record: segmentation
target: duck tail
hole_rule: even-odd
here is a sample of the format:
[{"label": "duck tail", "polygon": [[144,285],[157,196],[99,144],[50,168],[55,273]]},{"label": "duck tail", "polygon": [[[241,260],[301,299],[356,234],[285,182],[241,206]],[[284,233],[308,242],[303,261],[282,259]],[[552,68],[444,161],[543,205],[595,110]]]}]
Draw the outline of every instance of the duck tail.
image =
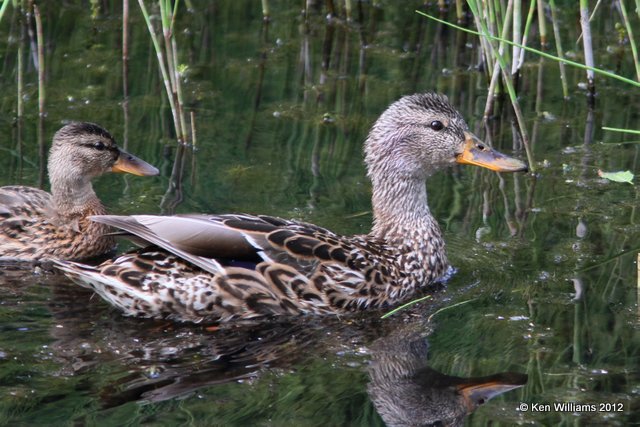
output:
[{"label": "duck tail", "polygon": [[153,305],[153,301],[152,296],[140,289],[130,286],[114,277],[103,274],[99,268],[92,266],[70,261],[58,260],[53,260],[54,266],[74,282],[81,286],[92,290],[102,297],[106,301],[122,310],[128,315],[134,315],[140,317],[153,317],[152,311],[147,308]]}]

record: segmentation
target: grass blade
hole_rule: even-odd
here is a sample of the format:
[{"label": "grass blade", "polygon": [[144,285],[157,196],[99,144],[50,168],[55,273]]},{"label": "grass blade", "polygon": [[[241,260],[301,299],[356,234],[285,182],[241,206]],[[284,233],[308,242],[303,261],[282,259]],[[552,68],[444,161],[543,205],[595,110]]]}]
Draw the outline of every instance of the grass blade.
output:
[{"label": "grass blade", "polygon": [[640,82],[635,81],[608,71],[589,66],[564,58],[552,55],[540,50],[518,44],[509,40],[504,40],[498,37],[487,34],[483,34],[476,31],[465,28],[435,17],[420,11],[415,11],[419,14],[436,21],[465,32],[479,36],[484,37],[498,41],[504,41],[504,43],[511,45],[519,45],[521,48],[546,58],[561,62],[585,70],[591,70],[595,73],[609,77],[640,88]]}]

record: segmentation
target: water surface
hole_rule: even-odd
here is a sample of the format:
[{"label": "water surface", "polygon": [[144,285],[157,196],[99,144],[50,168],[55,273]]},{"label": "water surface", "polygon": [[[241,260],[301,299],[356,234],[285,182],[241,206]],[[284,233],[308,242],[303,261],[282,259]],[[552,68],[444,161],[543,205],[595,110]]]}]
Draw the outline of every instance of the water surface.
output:
[{"label": "water surface", "polygon": [[[368,365],[385,339],[392,340],[408,324],[422,332],[430,368],[447,376],[480,377],[508,371],[528,374],[526,385],[487,402],[465,420],[471,425],[639,423],[640,345],[635,261],[640,239],[637,186],[601,180],[596,171],[638,170],[638,144],[617,144],[630,138],[600,130],[602,126],[638,128],[640,105],[634,90],[613,81],[599,79],[596,106],[590,111],[580,84],[584,73],[569,68],[571,99],[562,100],[557,64],[531,57],[518,84],[535,157],[536,174],[500,175],[471,167],[459,167],[433,176],[428,183],[430,205],[444,230],[450,259],[459,271],[431,300],[382,321],[380,312],[343,319],[307,319],[264,325],[236,325],[221,329],[127,319],[87,291],[61,277],[38,271],[17,272],[4,268],[0,280],[0,422],[13,425],[54,424],[137,425],[383,425],[367,390],[371,381]],[[176,150],[175,135],[151,43],[137,5],[131,4],[131,39],[126,102],[122,69],[120,4],[97,10],[94,17],[85,6],[42,7],[46,40],[47,114],[39,128],[37,81],[28,33],[23,33],[24,117],[17,119],[17,58],[23,23],[11,7],[1,23],[3,69],[0,128],[0,184],[38,185],[41,176],[38,137],[46,144],[65,119],[93,121],[109,129],[128,150],[157,165],[163,173],[157,178],[104,176],[94,186],[112,213],[234,212],[263,213],[314,222],[344,233],[366,233],[370,226],[370,186],[365,176],[361,146],[370,125],[386,106],[404,94],[432,89],[447,94],[467,119],[472,130],[502,151],[524,158],[507,104],[500,102],[486,130],[481,123],[488,81],[478,67],[478,41],[414,14],[423,2],[362,2],[353,21],[328,17],[323,4],[311,9],[305,19],[298,8],[272,4],[272,20],[265,26],[257,2],[194,2],[197,11],[182,9],[176,22],[186,104],[196,117],[197,150],[186,149],[183,178],[177,191],[168,191]],[[615,17],[602,14],[593,26],[600,34],[597,60],[626,75],[633,75],[627,60],[616,56]],[[519,406],[550,403],[621,404],[620,411],[525,411]],[[562,16],[566,40],[576,40],[579,33],[569,12]]]}]

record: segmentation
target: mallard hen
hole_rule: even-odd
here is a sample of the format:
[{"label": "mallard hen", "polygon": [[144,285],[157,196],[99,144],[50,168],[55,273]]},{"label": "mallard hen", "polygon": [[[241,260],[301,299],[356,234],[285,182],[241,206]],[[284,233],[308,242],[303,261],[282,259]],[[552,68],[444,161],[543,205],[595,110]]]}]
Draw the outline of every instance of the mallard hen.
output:
[{"label": "mallard hen", "polygon": [[88,216],[106,214],[105,210],[92,188],[91,180],[109,171],[131,173],[135,175],[157,175],[159,170],[140,159],[119,149],[111,135],[103,128],[95,124],[83,122],[73,122],[62,127],[54,136],[48,162],[48,170],[51,187],[51,193],[35,188],[23,186],[10,186],[0,187],[0,257],[23,260],[37,260],[49,258],[81,260],[101,255],[113,249],[115,242],[113,237],[104,235],[110,231],[108,226],[90,220]]},{"label": "mallard hen", "polygon": [[76,282],[92,289],[128,315],[196,322],[203,321],[221,322],[278,315],[341,313],[368,308],[389,306],[408,299],[419,288],[423,288],[443,276],[448,267],[444,242],[438,225],[428,208],[425,179],[438,170],[457,163],[479,165],[496,171],[511,172],[528,170],[525,163],[494,151],[471,133],[459,112],[441,95],[427,93],[406,96],[391,105],[374,124],[365,143],[365,160],[373,189],[372,201],[374,222],[372,230],[368,235],[342,236],[316,225],[262,215],[96,216],[93,221],[120,229],[151,245],[95,267],[67,262],[57,262],[57,266]]}]

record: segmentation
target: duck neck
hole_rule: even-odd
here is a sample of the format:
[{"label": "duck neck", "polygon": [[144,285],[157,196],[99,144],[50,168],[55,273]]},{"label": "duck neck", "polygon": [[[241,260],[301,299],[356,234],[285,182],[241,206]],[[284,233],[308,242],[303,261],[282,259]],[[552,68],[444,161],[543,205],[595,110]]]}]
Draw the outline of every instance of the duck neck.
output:
[{"label": "duck neck", "polygon": [[445,250],[445,246],[440,229],[427,204],[427,196],[425,178],[421,179],[394,179],[393,182],[382,180],[374,181],[373,194],[374,224],[370,235],[374,238],[379,239],[393,247],[397,255],[395,259],[400,272],[397,279],[402,291],[396,296],[399,300],[412,291],[415,287],[430,283],[443,275],[447,269],[448,263]]},{"label": "duck neck", "polygon": [[371,234],[375,238],[394,241],[399,240],[406,240],[409,235],[416,238],[433,237],[441,238],[441,233],[436,221],[432,215],[427,203],[427,192],[424,178],[412,177],[404,177],[392,179],[378,179],[373,181],[373,194],[372,199],[374,218],[374,223]]},{"label": "duck neck", "polygon": [[86,215],[92,213],[97,214],[104,213],[104,208],[94,192],[89,178],[76,177],[78,178],[60,177],[53,174],[50,175],[51,191],[56,209],[59,215],[64,216]]}]

